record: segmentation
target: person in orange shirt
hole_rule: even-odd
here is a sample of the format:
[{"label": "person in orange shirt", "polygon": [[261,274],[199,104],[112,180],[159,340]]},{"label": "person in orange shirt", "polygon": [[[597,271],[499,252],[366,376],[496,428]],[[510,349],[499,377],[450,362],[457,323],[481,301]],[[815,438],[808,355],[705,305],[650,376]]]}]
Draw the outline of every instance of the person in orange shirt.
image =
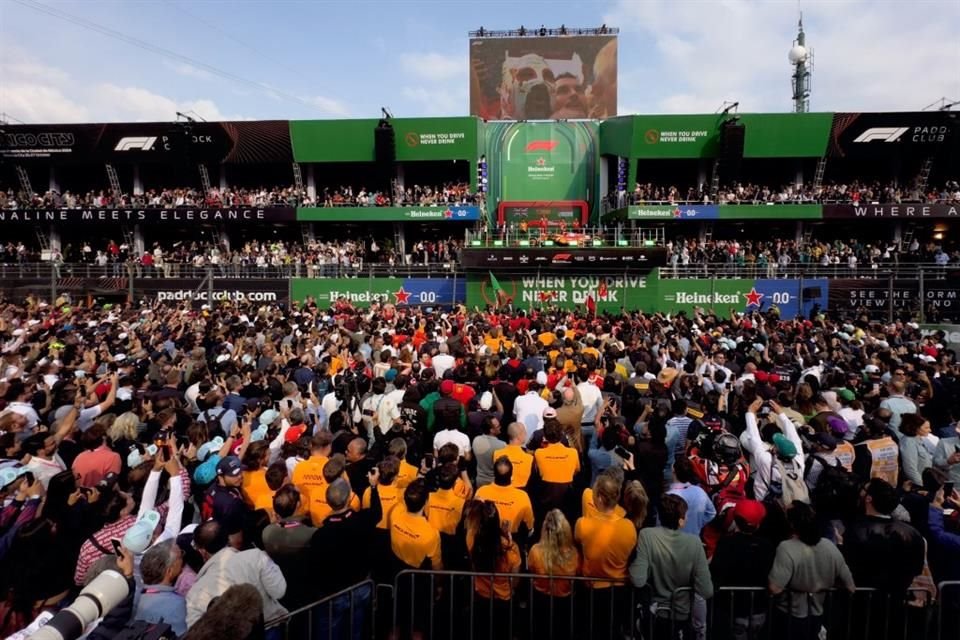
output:
[{"label": "person in orange shirt", "polygon": [[[480,522],[470,552],[470,558],[474,571],[484,573],[518,573],[521,565],[520,553],[517,544],[512,540],[507,523],[501,521],[497,506],[488,502],[483,505]],[[510,605],[516,580],[507,577],[479,576],[474,580],[474,587],[477,595],[476,606],[477,610],[475,619],[480,629],[479,637],[489,637],[492,630],[495,637],[509,637],[508,623],[510,616]],[[495,628],[491,630],[485,627],[493,617]]]},{"label": "person in orange shirt", "polygon": [[461,464],[459,446],[453,443],[447,443],[440,448],[437,452],[436,464],[438,468],[451,463],[457,465],[458,469],[463,468],[458,477],[452,490],[456,496],[468,501],[473,497],[474,493],[473,485],[465,466]]},{"label": "person in orange shirt", "polygon": [[531,548],[527,558],[527,566],[530,573],[545,576],[533,580],[534,594],[534,610],[547,611],[553,610],[552,619],[542,621],[535,617],[534,622],[536,628],[531,637],[570,638],[571,632],[568,626],[570,601],[574,581],[568,580],[549,579],[558,576],[573,576],[578,575],[581,565],[580,553],[574,544],[572,530],[569,522],[560,510],[554,509],[547,513],[542,524],[540,541]]},{"label": "person in orange shirt", "polygon": [[[311,492],[311,498],[308,509],[312,523],[316,527],[322,527],[324,520],[334,512],[326,499],[327,488],[338,478],[348,479],[345,473],[346,463],[343,454],[334,454],[323,468],[323,476],[324,484],[313,488]],[[351,491],[348,505],[351,511],[359,511],[361,506],[360,498]]]},{"label": "person in orange shirt", "polygon": [[397,489],[405,489],[411,482],[417,478],[419,472],[418,468],[406,461],[407,451],[408,450],[406,441],[402,437],[397,437],[390,440],[388,447],[388,455],[396,457],[400,461],[396,483]]},{"label": "person in orange shirt", "polygon": [[[593,497],[597,512],[596,516],[582,517],[576,521],[575,539],[582,549],[583,557],[583,576],[622,580],[627,577],[628,561],[637,541],[637,532],[632,522],[616,515],[615,510],[618,502],[620,486],[611,475],[601,474],[593,485]],[[606,581],[594,581],[587,584],[596,589],[609,588],[613,584]]]},{"label": "person in orange shirt", "polygon": [[[581,501],[581,512],[584,517],[593,517],[597,516],[599,512],[594,501],[594,494],[592,486],[583,490]],[[604,470],[600,475],[608,475],[614,480],[617,486],[617,495],[621,494],[624,477],[624,471],[622,467],[611,466]],[[625,508],[617,504],[614,509],[614,515],[619,518],[625,517],[627,512]]]},{"label": "person in orange shirt", "polygon": [[580,460],[576,450],[563,444],[564,436],[562,428],[556,420],[545,420],[542,436],[547,445],[534,452],[537,469],[542,480],[546,483],[568,485],[573,482],[575,474],[580,471]]},{"label": "person in orange shirt", "polygon": [[243,454],[243,465],[241,490],[244,501],[248,506],[253,507],[258,501],[262,504],[265,500],[265,496],[270,495],[272,501],[272,492],[266,483],[266,468],[269,457],[268,443],[264,441],[251,442]]},{"label": "person in orange shirt", "polygon": [[[383,515],[376,527],[382,531],[387,531],[389,527],[389,520],[392,510],[399,504],[403,491],[397,487],[395,481],[397,477],[399,466],[399,460],[393,456],[388,456],[376,465],[380,473],[379,483],[379,494]],[[361,506],[365,509],[370,508],[371,493],[369,487],[364,493]]]},{"label": "person in orange shirt", "polygon": [[319,431],[311,438],[311,454],[309,458],[298,463],[295,467],[292,474],[292,484],[297,488],[301,495],[301,502],[309,506],[317,499],[325,502],[326,483],[323,477],[323,469],[329,459],[333,437],[331,433],[324,429]]},{"label": "person in orange shirt", "polygon": [[[265,481],[269,491],[254,496],[253,509],[265,511],[270,517],[271,522],[276,522],[277,519],[273,504],[273,498],[278,490],[287,484],[288,477],[286,465],[284,461],[280,460],[267,467],[265,474]],[[305,505],[299,504],[296,516],[302,516],[306,511]]]},{"label": "person in orange shirt", "polygon": [[[424,515],[429,493],[424,479],[417,479],[410,484],[403,493],[403,504],[395,507],[390,517],[389,534],[389,547],[392,554],[392,565],[400,570],[419,569],[438,571],[443,569],[440,534],[430,523]],[[401,587],[398,591],[396,606],[399,616],[397,620],[398,628],[407,631],[414,637],[426,624],[425,613],[429,609],[427,605],[433,597],[430,576],[421,574],[398,577]]]},{"label": "person in orange shirt", "polygon": [[462,557],[462,549],[459,544],[456,535],[466,501],[455,493],[454,488],[460,474],[456,464],[449,463],[442,466],[437,472],[438,489],[429,495],[425,513],[430,524],[440,533],[443,563],[445,567],[450,568],[457,566],[456,558]]},{"label": "person in orange shirt", "polygon": [[[511,533],[515,535],[521,532],[521,527],[526,527],[526,532],[532,532],[534,525],[534,516],[531,502],[527,493],[511,485],[511,479],[513,471],[513,465],[506,456],[500,456],[494,464],[494,483],[480,488],[475,492],[478,500],[494,503],[497,507],[501,521],[508,522]],[[521,539],[525,539],[525,535],[521,535]]]},{"label": "person in orange shirt", "polygon": [[506,457],[512,464],[512,485],[523,490],[528,484],[533,468],[534,456],[523,449],[523,445],[526,443],[527,435],[525,427],[522,423],[514,422],[509,425],[507,431],[509,440],[507,446],[498,450],[494,454],[497,458]]}]

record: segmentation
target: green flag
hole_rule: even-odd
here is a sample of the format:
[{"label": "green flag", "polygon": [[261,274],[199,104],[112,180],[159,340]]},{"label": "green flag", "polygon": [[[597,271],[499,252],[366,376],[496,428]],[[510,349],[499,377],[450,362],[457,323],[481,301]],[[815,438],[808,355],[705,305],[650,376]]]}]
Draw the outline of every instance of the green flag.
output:
[{"label": "green flag", "polygon": [[502,287],[495,276],[492,272],[489,272],[490,282],[495,294],[498,295],[504,292]]}]

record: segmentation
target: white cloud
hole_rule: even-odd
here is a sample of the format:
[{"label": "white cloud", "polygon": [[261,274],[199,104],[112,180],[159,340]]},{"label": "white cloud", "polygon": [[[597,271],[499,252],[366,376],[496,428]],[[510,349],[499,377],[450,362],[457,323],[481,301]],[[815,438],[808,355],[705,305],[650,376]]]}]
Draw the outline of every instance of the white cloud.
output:
[{"label": "white cloud", "polygon": [[400,56],[400,65],[405,72],[419,79],[435,82],[445,81],[459,76],[465,78],[469,66],[466,56],[454,55],[449,55],[433,52],[427,53],[405,53]]},{"label": "white cloud", "polygon": [[331,98],[323,96],[309,96],[303,99],[318,108],[327,115],[334,116],[345,117],[350,115],[350,110],[348,106],[341,101]]},{"label": "white cloud", "polygon": [[91,120],[90,113],[84,106],[67,97],[57,88],[43,85],[19,82],[12,82],[5,80],[6,76],[0,74],[0,112],[7,113],[13,118],[27,123],[48,122],[82,122]]},{"label": "white cloud", "polygon": [[[628,51],[638,42],[651,42],[656,51],[656,71],[648,77],[653,83],[620,83],[620,103],[643,104],[650,110],[677,112],[713,112],[726,100],[739,100],[743,111],[790,111],[790,67],[785,56],[796,33],[796,5],[791,3],[726,0],[722,2],[649,0],[642,2],[619,0],[604,21],[621,27],[620,52]],[[870,2],[864,0],[803,3],[806,37],[815,54],[812,104],[813,110],[916,110],[942,96],[960,97],[960,48],[954,26],[960,22],[960,4],[952,0],[935,0],[919,3]],[[656,87],[659,100],[652,99],[650,87]]]},{"label": "white cloud", "polygon": [[163,58],[162,64],[179,75],[204,80],[209,80],[213,78],[213,75],[206,71],[190,64],[179,62],[173,62]]}]

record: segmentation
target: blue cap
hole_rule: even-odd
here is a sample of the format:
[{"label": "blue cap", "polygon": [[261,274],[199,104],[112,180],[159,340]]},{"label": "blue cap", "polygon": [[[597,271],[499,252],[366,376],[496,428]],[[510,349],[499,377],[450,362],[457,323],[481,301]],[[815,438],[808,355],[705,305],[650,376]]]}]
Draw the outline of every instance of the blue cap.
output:
[{"label": "blue cap", "polygon": [[225,476],[234,477],[239,476],[242,470],[241,460],[236,456],[226,456],[217,463],[216,472],[218,476]]}]

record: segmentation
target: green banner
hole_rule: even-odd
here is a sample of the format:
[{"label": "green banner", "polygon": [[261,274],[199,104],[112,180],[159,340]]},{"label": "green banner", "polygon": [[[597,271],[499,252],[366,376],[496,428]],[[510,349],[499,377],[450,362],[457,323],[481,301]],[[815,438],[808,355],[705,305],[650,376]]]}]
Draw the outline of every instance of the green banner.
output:
[{"label": "green banner", "polygon": [[745,114],[741,116],[741,122],[745,127],[744,158],[823,157],[826,153],[833,120],[833,113],[793,113],[791,114]]},{"label": "green banner", "polygon": [[801,204],[759,205],[740,204],[738,205],[720,205],[719,210],[719,218],[727,220],[744,220],[767,219],[792,220],[822,220],[822,204]]},{"label": "green banner", "polygon": [[[479,155],[477,147],[480,121],[473,117],[451,117],[447,118],[395,118],[390,121],[394,127],[396,155],[397,161],[458,160],[475,161]],[[374,119],[354,120],[311,120],[290,122],[290,134],[295,161],[305,163],[374,162],[374,131],[379,121]]]},{"label": "green banner", "polygon": [[439,206],[433,207],[302,207],[297,209],[296,217],[299,222],[312,222],[316,221],[333,222],[387,222],[396,221],[419,222],[461,222],[476,221],[480,219],[480,211],[478,206]]},{"label": "green banner", "polygon": [[597,122],[498,122],[486,124],[487,159],[490,167],[489,202],[518,202],[595,201],[597,173]]},{"label": "green banner", "polygon": [[[525,277],[507,274],[495,276],[508,299],[518,308],[528,309],[554,305],[564,308],[585,307],[588,297],[592,296],[599,312],[618,312],[624,308],[650,310],[656,296],[656,273],[641,275],[628,274],[624,275],[598,276],[562,275],[560,271],[542,275],[532,275]],[[497,297],[489,273],[469,278],[466,290],[467,306],[471,308],[497,304]]]},{"label": "green banner", "polygon": [[689,158],[712,157],[717,154],[719,142],[719,128],[724,119],[720,114],[709,115],[683,115],[635,116],[633,126],[633,155],[638,158]]}]

